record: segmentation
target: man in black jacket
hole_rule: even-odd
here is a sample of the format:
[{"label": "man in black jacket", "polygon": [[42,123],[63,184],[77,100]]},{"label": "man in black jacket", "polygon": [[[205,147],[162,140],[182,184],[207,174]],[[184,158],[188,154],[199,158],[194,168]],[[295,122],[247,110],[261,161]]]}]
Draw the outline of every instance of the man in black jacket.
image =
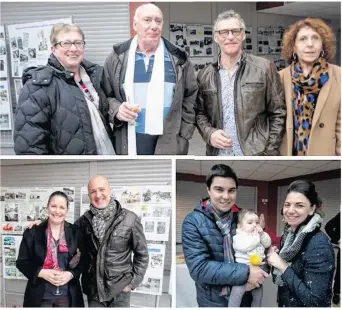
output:
[{"label": "man in black jacket", "polygon": [[139,6],[135,12],[133,26],[137,34],[134,38],[114,46],[112,51],[104,63],[103,86],[110,105],[109,114],[110,121],[114,124],[113,138],[116,154],[121,155],[184,155],[188,153],[189,142],[195,129],[195,113],[194,108],[198,88],[193,67],[184,51],[179,49],[167,40],[161,36],[163,25],[163,16],[161,11],[156,5],[150,3]]},{"label": "man in black jacket", "polygon": [[131,291],[135,289],[142,281],[148,266],[149,255],[142,225],[138,216],[132,212],[122,208],[119,202],[110,197],[110,187],[106,178],[102,176],[95,176],[88,182],[88,193],[90,200],[90,210],[80,217],[75,224],[81,228],[83,232],[85,243],[85,261],[86,266],[85,271],[82,275],[82,284],[83,292],[88,296],[88,307],[129,307]]},{"label": "man in black jacket", "polygon": [[[332,243],[339,246],[340,237],[340,212],[326,224],[325,227],[326,232],[330,238]],[[333,303],[337,305],[340,304],[340,280],[341,276],[340,271],[340,246],[337,253],[336,270],[334,279],[333,294]]]}]

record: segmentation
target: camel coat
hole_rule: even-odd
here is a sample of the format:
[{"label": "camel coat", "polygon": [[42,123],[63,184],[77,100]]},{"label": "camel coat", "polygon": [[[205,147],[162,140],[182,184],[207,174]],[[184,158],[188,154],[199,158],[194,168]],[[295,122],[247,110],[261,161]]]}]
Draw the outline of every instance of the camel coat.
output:
[{"label": "camel coat", "polygon": [[[309,156],[332,156],[341,154],[341,132],[340,127],[341,123],[340,119],[341,91],[341,68],[335,65],[329,64],[329,81],[321,88],[318,98],[313,118],[307,154]],[[279,72],[284,89],[287,111],[286,128],[286,132],[283,139],[280,150],[280,155],[287,156],[292,156],[293,134],[293,117],[291,100],[292,102],[292,84],[290,71],[290,67],[287,67]]]}]

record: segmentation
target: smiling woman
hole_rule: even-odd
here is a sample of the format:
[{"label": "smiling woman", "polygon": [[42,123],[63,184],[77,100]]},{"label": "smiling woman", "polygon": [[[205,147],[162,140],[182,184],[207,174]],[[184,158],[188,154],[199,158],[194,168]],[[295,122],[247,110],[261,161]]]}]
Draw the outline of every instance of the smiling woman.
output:
[{"label": "smiling woman", "polygon": [[52,52],[46,66],[41,66],[37,68],[28,68],[23,75],[23,88],[20,94],[15,118],[14,141],[16,154],[32,154],[45,155],[49,154],[64,155],[115,155],[111,139],[111,130],[108,119],[108,101],[100,85],[102,71],[101,67],[84,59],[85,38],[82,30],[77,25],[57,24],[52,27],[50,38]]}]

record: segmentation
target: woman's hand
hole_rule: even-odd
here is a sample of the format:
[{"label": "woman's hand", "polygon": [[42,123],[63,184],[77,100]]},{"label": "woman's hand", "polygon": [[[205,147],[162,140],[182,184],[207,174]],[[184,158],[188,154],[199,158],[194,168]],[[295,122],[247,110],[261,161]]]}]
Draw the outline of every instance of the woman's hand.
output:
[{"label": "woman's hand", "polygon": [[60,283],[59,285],[61,286],[66,284],[73,278],[73,274],[69,271],[62,271],[61,274]]},{"label": "woman's hand", "polygon": [[61,272],[57,270],[51,269],[42,269],[37,276],[44,279],[49,282],[53,285],[56,286],[60,285],[61,277]]},{"label": "woman's hand", "polygon": [[277,248],[273,246],[268,250],[267,257],[268,264],[284,272],[288,266],[286,262],[279,256],[276,250],[277,250]]}]

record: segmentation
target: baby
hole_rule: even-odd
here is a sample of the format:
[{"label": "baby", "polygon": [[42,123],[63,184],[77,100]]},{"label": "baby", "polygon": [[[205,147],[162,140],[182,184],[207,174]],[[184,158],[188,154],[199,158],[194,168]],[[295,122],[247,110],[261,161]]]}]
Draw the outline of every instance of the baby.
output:
[{"label": "baby", "polygon": [[[235,251],[235,261],[239,263],[258,265],[265,259],[265,249],[271,246],[271,239],[269,235],[263,231],[259,223],[259,219],[256,213],[250,210],[242,209],[244,210],[239,211],[238,218],[238,224],[236,234],[233,238],[233,247]],[[246,289],[245,285],[240,286],[232,286],[228,307],[240,307],[241,301]],[[261,307],[263,288],[259,287],[254,289],[251,291],[253,298],[251,306],[254,307]]]}]

